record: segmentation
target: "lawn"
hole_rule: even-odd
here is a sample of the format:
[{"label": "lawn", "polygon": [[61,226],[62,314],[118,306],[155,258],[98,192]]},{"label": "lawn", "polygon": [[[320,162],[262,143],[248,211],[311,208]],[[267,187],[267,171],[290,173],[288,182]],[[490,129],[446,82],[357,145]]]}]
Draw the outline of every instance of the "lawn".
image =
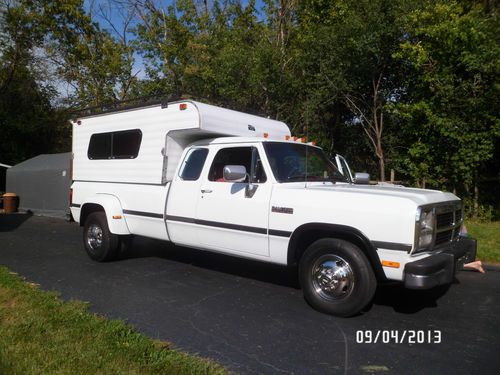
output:
[{"label": "lawn", "polygon": [[470,236],[477,239],[478,243],[478,249],[477,258],[484,262],[495,263],[500,263],[500,220],[488,223],[483,223],[467,222],[466,225],[468,232]]},{"label": "lawn", "polygon": [[109,320],[89,312],[86,303],[73,301],[63,302],[56,293],[40,291],[35,284],[27,283],[4,267],[0,267],[0,374],[227,374],[226,370],[214,363],[202,358],[172,349],[168,343],[151,340],[121,321]]}]

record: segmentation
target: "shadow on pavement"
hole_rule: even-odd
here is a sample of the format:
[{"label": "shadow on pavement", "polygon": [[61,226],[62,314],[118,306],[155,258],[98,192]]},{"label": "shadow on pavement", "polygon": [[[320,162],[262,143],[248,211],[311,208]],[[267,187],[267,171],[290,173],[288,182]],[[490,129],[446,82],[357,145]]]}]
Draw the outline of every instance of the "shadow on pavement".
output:
[{"label": "shadow on pavement", "polygon": [[296,269],[231,256],[174,245],[167,242],[136,236],[129,242],[124,244],[124,251],[121,258],[122,260],[127,259],[151,257],[157,257],[173,261],[192,265],[198,267],[256,280],[294,288],[299,288],[299,284]]},{"label": "shadow on pavement", "polygon": [[5,232],[14,230],[21,225],[33,215],[29,213],[15,213],[13,214],[0,214],[0,232]]},{"label": "shadow on pavement", "polygon": [[372,304],[390,306],[397,312],[407,314],[414,314],[424,309],[437,307],[439,298],[446,294],[451,285],[446,285],[440,286],[427,290],[412,290],[404,288],[402,284],[389,284],[385,285],[380,285],[377,290]]},{"label": "shadow on pavement", "polygon": [[[156,257],[233,275],[297,289],[301,288],[297,277],[297,269],[259,262],[185,247],[178,246],[162,241],[136,236],[129,242],[125,244],[121,260],[137,258]],[[395,283],[378,286],[372,304],[392,307],[394,311],[405,314],[414,314],[424,309],[438,307],[438,300],[449,290],[449,285],[437,287],[429,290],[410,290],[405,288],[400,284]]]}]

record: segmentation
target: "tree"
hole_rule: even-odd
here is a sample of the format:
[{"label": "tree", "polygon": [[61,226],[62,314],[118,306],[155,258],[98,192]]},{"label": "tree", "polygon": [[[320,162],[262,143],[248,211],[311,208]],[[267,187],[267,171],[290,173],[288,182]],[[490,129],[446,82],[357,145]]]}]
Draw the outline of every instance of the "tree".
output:
[{"label": "tree", "polygon": [[387,105],[397,100],[400,91],[398,71],[393,55],[404,33],[400,20],[402,15],[406,10],[406,2],[368,1],[338,1],[334,2],[318,1],[307,1],[302,4],[299,13],[299,26],[303,42],[300,49],[304,52],[304,82],[311,82],[306,89],[311,93],[306,97],[313,98],[314,105],[308,107],[323,108],[323,112],[332,114],[330,127],[360,126],[378,161],[381,182],[385,180],[386,155],[385,132],[390,124],[387,120]]},{"label": "tree", "polygon": [[26,0],[26,6],[37,29],[44,34],[44,43],[38,46],[43,48],[46,57],[55,68],[55,76],[61,81],[71,86],[66,100],[71,106],[82,107],[96,105],[126,99],[131,87],[135,82],[135,76],[132,72],[133,58],[130,47],[125,40],[118,40],[98,25],[84,9],[82,0],[53,0],[49,1],[35,0]]},{"label": "tree", "polygon": [[51,100],[55,97],[55,91],[52,85],[46,83],[47,73],[40,57],[36,54],[35,47],[41,41],[43,34],[38,31],[31,22],[25,8],[15,2],[5,1],[0,4],[1,13],[0,18],[1,31],[0,78],[0,130],[3,138],[0,144],[0,154],[4,162],[14,164],[33,156],[50,150],[58,151],[65,147],[59,140],[64,138],[65,131],[60,113],[52,108]]},{"label": "tree", "polygon": [[395,113],[407,124],[403,130],[408,143],[408,156],[405,163],[411,176],[418,181],[425,177],[432,185],[453,190],[463,190],[474,198],[476,208],[479,197],[477,185],[479,176],[486,162],[492,159],[500,133],[498,80],[500,64],[500,51],[498,36],[498,22],[495,14],[487,13],[481,4],[472,4],[466,8],[456,1],[433,1],[409,14],[406,37],[396,55],[407,70],[406,93],[395,107]]}]

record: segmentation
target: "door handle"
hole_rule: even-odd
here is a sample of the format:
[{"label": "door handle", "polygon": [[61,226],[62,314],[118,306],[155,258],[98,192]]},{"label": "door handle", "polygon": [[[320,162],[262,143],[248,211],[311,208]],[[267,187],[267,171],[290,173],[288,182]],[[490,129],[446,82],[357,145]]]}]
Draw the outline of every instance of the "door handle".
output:
[{"label": "door handle", "polygon": [[208,189],[202,189],[201,192],[204,193],[212,193],[212,190]]}]

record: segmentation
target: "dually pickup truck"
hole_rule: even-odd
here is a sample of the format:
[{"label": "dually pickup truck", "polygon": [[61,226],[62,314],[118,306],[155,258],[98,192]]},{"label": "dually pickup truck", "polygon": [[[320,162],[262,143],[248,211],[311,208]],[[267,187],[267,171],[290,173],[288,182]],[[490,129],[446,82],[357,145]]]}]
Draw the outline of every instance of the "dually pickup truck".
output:
[{"label": "dually pickup truck", "polygon": [[83,226],[84,247],[89,256],[96,261],[108,261],[117,256],[122,241],[133,235],[145,236],[199,249],[288,266],[296,267],[305,299],[316,309],[336,316],[349,316],[360,313],[371,301],[378,283],[397,281],[412,289],[427,289],[451,282],[464,263],[475,259],[476,241],[459,235],[463,220],[462,202],[453,194],[439,191],[367,184],[366,175],[353,177],[344,158],[338,156],[333,164],[321,149],[291,135],[287,125],[281,122],[192,101],[180,101],[88,116],[73,120],[73,179],[71,199],[72,217]]}]

